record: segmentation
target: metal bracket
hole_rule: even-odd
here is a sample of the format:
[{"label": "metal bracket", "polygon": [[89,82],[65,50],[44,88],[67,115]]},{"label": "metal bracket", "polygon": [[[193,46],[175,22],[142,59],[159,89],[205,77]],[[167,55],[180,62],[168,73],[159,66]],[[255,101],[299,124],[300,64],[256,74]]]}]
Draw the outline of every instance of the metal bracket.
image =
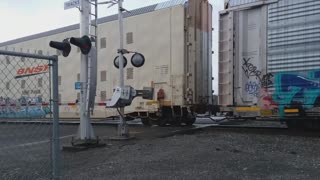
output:
[{"label": "metal bracket", "polygon": [[118,49],[117,52],[122,54],[126,54],[131,53],[133,52],[126,50],[128,49]]}]

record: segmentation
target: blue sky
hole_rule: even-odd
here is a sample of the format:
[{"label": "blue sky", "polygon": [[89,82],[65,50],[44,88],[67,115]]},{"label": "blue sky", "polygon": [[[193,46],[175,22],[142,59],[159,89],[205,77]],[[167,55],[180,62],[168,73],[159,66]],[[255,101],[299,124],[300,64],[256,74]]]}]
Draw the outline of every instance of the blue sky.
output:
[{"label": "blue sky", "polygon": [[[79,11],[76,9],[64,10],[64,2],[68,0],[0,0],[0,21],[2,25],[0,31],[0,42],[2,42],[50,30],[69,25],[74,24],[79,22]],[[128,9],[134,9],[149,5],[167,1],[168,0],[124,0],[124,6]],[[106,5],[100,5],[99,10],[99,15],[100,17],[108,15],[115,14],[117,10],[116,7],[108,9]],[[214,9],[222,9],[224,0],[209,0],[214,7]],[[99,2],[103,2],[105,0],[99,0]]]},{"label": "blue sky", "polygon": [[[0,21],[1,25],[0,32],[0,42],[4,42],[10,40],[15,39],[42,32],[74,24],[79,23],[79,13],[78,9],[64,10],[64,2],[68,0],[0,0]],[[213,89],[215,90],[216,94],[218,85],[216,80],[218,79],[217,65],[218,53],[218,12],[223,9],[224,0],[208,0],[213,6],[213,26],[215,30],[213,33],[213,50],[215,53],[213,56],[213,75],[216,79],[213,84]],[[129,10],[130,10],[158,3],[167,1],[169,0],[124,0],[124,7]],[[117,13],[117,8],[115,7],[107,9],[107,5],[99,5],[99,17],[101,17]],[[107,0],[98,0],[98,2],[103,2]]]}]

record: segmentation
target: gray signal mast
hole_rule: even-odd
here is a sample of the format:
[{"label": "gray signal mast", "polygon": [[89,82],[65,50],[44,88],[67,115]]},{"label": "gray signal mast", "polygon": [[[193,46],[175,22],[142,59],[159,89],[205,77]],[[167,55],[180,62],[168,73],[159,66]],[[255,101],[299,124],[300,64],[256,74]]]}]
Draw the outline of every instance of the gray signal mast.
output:
[{"label": "gray signal mast", "polygon": [[[96,47],[97,35],[97,8],[98,4],[110,4],[109,7],[111,7],[118,4],[119,31],[120,47],[118,51],[119,57],[119,64],[120,82],[119,87],[123,89],[124,87],[124,58],[123,54],[128,53],[125,49],[124,51],[123,36],[124,31],[123,28],[123,11],[126,11],[122,6],[123,0],[114,0],[98,3],[97,0],[80,0],[80,10],[81,15],[80,26],[80,37],[87,35],[93,37],[95,40],[95,45]],[[80,81],[82,82],[81,95],[80,119],[79,138],[86,141],[90,140],[95,139],[94,132],[90,120],[90,102],[94,96],[90,96],[90,93],[93,93],[91,89],[92,85],[96,87],[96,82],[91,82],[92,80],[88,71],[92,70],[92,64],[91,62],[97,58],[97,49],[95,48],[90,51],[95,51],[95,57],[90,56],[81,54],[81,62]],[[120,139],[122,138],[126,139],[129,135],[129,133],[126,121],[124,117],[124,107],[122,106],[119,111],[120,117],[120,123],[118,127],[118,134]],[[72,0],[68,2],[69,8],[79,4],[79,0]],[[90,35],[90,25],[95,27],[95,35]],[[95,5],[95,14],[91,13],[91,5]],[[91,15],[95,16],[95,20],[93,25],[91,23]]]},{"label": "gray signal mast", "polygon": [[[118,4],[118,10],[119,30],[119,38],[120,42],[118,51],[119,57],[119,71],[120,83],[119,85],[123,90],[124,86],[124,55],[122,54],[128,53],[125,49],[124,51],[123,36],[124,32],[123,23],[123,11],[127,11],[123,8],[122,3],[123,5],[123,0],[110,0],[112,1],[108,1],[99,3],[97,4],[111,4],[107,7],[109,8],[117,4]],[[126,121],[124,117],[124,107],[120,107],[120,112],[119,110],[120,118],[120,123],[118,127],[118,135],[121,140],[121,138],[125,139],[129,137],[129,133]]]},{"label": "gray signal mast", "polygon": [[[98,16],[97,13],[98,0],[71,0],[64,3],[64,9],[78,8],[80,12],[80,37],[88,36],[93,45],[91,49],[89,54],[85,54],[81,53],[80,78],[81,87],[80,96],[80,125],[78,131],[78,135],[77,140],[81,146],[81,144],[95,143],[96,140],[90,118],[90,113],[94,107],[94,101],[96,93],[97,59],[97,42],[97,20]],[[95,9],[94,13],[91,12],[92,6],[93,5]],[[91,33],[91,27],[96,29]],[[90,19],[93,15],[94,20]]]},{"label": "gray signal mast", "polygon": [[[97,0],[71,0],[65,3],[65,9],[69,9],[75,7],[80,7],[79,9],[81,13],[80,20],[80,37],[89,36],[94,43],[94,45],[88,55],[81,54],[81,64],[80,79],[81,83],[80,116],[80,124],[78,136],[80,143],[85,145],[99,143],[98,139],[94,136],[94,132],[90,120],[90,113],[94,107],[94,103],[97,81],[96,83],[97,63],[97,47],[96,49],[97,41],[97,8],[98,4],[109,4],[109,8],[117,4],[118,4],[119,35],[119,39],[118,60],[119,75],[120,81],[119,86],[115,90],[112,100],[107,102],[107,108],[119,108],[120,122],[118,128],[118,137],[113,138],[117,140],[130,139],[128,128],[124,114],[124,107],[130,105],[134,97],[142,96],[145,99],[153,99],[153,88],[148,88],[144,87],[144,90],[136,90],[129,86],[124,86],[124,54],[130,53],[134,53],[131,60],[133,66],[138,67],[143,66],[145,60],[143,55],[137,52],[132,52],[124,49],[123,38],[124,40],[123,11],[128,11],[122,7],[123,0],[112,0],[98,3]],[[91,5],[94,5],[95,9],[95,14],[91,13]],[[90,34],[91,26],[95,28],[94,35]],[[95,21],[91,21],[91,16],[95,17]]]}]

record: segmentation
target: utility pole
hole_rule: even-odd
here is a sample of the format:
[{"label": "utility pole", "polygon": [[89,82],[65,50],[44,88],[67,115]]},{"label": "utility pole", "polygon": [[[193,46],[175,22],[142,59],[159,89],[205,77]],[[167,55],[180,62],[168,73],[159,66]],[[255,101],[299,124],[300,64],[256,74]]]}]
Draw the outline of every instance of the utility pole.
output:
[{"label": "utility pole", "polygon": [[[88,108],[88,95],[87,91],[88,91],[87,87],[88,81],[88,67],[89,59],[88,55],[81,54],[80,80],[81,84],[80,99],[80,124],[78,136],[79,140],[84,141],[85,141],[97,138],[94,135],[93,129],[90,120],[90,113]],[[81,0],[80,5],[80,37],[85,36],[85,35],[90,36],[91,11],[91,7],[90,0]]]}]

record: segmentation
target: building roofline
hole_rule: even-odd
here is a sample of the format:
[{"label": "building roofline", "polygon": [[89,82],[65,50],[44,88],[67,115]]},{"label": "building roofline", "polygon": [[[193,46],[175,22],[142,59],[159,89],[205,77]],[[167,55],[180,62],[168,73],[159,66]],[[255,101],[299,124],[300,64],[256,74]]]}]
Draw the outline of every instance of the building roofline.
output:
[{"label": "building roofline", "polygon": [[[35,35],[26,36],[21,38],[15,39],[0,43],[0,47],[2,47],[19,43],[32,40],[61,33],[79,29],[81,25],[77,24],[73,24],[73,25],[68,26],[40,33],[34,34]],[[131,17],[139,15],[144,14],[162,9],[184,4],[188,0],[171,0],[169,1],[152,5],[140,8],[133,10],[130,11],[130,13],[126,12],[124,14],[124,18]],[[101,24],[117,20],[118,19],[118,15],[117,14],[113,15],[104,17],[98,19],[98,24]]]}]

